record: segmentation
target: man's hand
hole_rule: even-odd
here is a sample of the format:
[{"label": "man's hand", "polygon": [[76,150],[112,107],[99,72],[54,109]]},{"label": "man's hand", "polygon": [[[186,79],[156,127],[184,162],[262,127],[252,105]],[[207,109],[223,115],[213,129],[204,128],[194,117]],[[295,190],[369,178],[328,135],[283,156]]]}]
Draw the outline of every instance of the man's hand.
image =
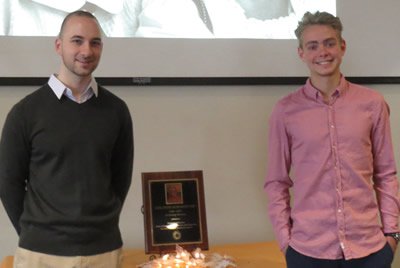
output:
[{"label": "man's hand", "polygon": [[393,252],[394,253],[395,253],[397,248],[397,244],[396,240],[392,237],[390,236],[386,236],[387,241],[389,244]]}]

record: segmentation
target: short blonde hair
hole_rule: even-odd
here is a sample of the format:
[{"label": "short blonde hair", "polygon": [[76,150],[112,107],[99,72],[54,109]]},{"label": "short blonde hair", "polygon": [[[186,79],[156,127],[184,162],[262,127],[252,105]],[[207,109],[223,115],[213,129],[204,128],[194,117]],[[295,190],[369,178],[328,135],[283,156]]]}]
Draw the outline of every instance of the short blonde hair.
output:
[{"label": "short blonde hair", "polygon": [[343,27],[339,17],[336,17],[331,14],[327,12],[322,12],[318,11],[314,13],[306,12],[303,17],[301,21],[298,22],[298,25],[295,31],[295,34],[299,42],[299,47],[302,47],[302,35],[304,31],[308,26],[317,25],[323,25],[328,26],[334,29],[337,33],[339,40],[342,41],[342,35]]}]

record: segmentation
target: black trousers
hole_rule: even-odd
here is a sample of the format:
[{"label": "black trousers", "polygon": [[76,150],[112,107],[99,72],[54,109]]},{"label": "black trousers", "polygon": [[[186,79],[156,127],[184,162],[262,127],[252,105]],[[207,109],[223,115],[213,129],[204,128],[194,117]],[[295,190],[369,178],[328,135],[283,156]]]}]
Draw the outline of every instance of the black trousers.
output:
[{"label": "black trousers", "polygon": [[363,258],[348,260],[341,259],[337,260],[332,260],[318,259],[306,256],[296,251],[292,248],[288,247],[286,255],[287,268],[390,268],[394,257],[394,254],[388,242],[381,250]]}]

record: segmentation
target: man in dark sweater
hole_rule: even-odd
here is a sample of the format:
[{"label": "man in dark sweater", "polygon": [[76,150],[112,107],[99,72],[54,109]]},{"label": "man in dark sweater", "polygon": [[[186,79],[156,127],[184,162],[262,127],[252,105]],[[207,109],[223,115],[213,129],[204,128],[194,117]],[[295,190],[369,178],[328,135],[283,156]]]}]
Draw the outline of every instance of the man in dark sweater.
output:
[{"label": "man in dark sweater", "polygon": [[119,98],[97,84],[92,74],[99,62],[103,46],[99,24],[93,15],[84,11],[77,11],[68,15],[63,22],[55,47],[62,60],[59,72],[51,76],[48,83],[23,99],[14,106],[8,115],[3,128],[0,146],[0,194],[1,200],[19,236],[19,246],[15,255],[15,267],[21,268],[52,267],[57,268],[88,267],[92,268],[101,267],[111,268],[120,266],[122,240],[119,228],[119,216],[131,182],[133,162],[133,134],[131,117],[127,105]]}]

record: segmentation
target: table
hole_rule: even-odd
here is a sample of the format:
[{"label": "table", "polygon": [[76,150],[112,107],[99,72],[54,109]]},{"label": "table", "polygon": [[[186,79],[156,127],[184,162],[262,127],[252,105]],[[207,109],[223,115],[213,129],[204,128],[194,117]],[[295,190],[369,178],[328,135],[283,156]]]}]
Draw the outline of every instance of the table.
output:
[{"label": "table", "polygon": [[[284,257],[275,241],[268,241],[266,242],[230,244],[210,246],[210,250],[202,252],[207,255],[217,253],[221,255],[227,255],[235,259],[238,268],[264,268],[268,267],[275,268],[285,268],[286,266]],[[136,268],[137,265],[147,262],[150,256],[145,254],[143,249],[130,249],[128,248],[123,250],[123,259],[122,268]],[[12,268],[13,258],[12,256],[6,256],[0,264],[0,268]]]}]

